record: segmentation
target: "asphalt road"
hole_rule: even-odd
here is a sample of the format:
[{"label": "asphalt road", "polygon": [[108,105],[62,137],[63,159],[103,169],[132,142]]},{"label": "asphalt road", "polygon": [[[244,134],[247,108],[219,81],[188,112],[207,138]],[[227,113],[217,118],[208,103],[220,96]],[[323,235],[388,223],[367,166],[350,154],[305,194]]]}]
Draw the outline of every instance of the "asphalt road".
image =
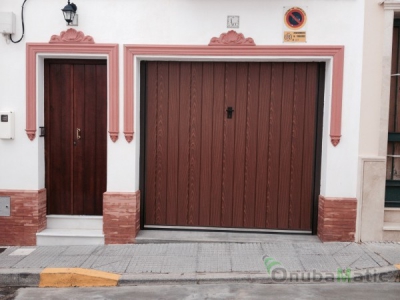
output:
[{"label": "asphalt road", "polygon": [[400,283],[341,283],[319,284],[251,284],[202,284],[194,285],[132,286],[108,288],[22,288],[17,291],[15,299],[20,300],[55,299],[59,300],[82,299],[167,299],[268,299],[353,299],[391,299],[400,300]]}]

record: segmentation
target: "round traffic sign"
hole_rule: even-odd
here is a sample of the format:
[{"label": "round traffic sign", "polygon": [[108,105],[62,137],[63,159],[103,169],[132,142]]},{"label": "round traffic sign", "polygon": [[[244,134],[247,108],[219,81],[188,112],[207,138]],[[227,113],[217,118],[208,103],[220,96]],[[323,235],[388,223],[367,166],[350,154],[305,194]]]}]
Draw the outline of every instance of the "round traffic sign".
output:
[{"label": "round traffic sign", "polygon": [[304,26],[306,22],[306,16],[305,12],[301,8],[295,7],[288,9],[285,15],[284,20],[287,27],[291,29],[298,29]]}]

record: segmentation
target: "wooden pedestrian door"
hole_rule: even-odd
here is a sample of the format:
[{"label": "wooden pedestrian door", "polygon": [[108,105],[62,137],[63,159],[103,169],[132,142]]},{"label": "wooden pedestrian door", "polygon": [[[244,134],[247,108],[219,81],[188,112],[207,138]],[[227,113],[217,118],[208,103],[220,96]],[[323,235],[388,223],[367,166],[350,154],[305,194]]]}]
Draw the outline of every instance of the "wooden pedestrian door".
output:
[{"label": "wooden pedestrian door", "polygon": [[106,190],[107,125],[107,66],[105,60],[50,60],[45,60],[45,151],[47,202],[47,214],[58,214],[102,215],[102,204],[103,194]]},{"label": "wooden pedestrian door", "polygon": [[317,100],[322,96],[324,64],[309,62],[276,62],[272,63],[262,62],[239,63],[229,62],[146,62],[142,71],[145,88],[142,107],[145,111],[145,140],[143,177],[145,218],[144,227],[175,226],[289,230],[311,232],[314,200],[318,193],[317,159],[319,154],[322,102]]}]

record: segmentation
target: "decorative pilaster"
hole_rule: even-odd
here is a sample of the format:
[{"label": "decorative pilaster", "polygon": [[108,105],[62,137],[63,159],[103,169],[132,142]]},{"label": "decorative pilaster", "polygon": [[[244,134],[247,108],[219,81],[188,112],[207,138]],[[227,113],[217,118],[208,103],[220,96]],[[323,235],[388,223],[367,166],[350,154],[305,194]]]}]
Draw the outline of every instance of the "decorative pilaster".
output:
[{"label": "decorative pilaster", "polygon": [[356,222],[357,212],[357,200],[354,198],[329,198],[321,196],[319,197],[318,216],[318,226],[317,233],[319,238],[324,242],[332,241],[351,242],[355,241]]},{"label": "decorative pilaster", "polygon": [[128,193],[108,192],[104,193],[103,202],[103,229],[105,237],[105,244],[123,244],[134,243],[136,236],[140,229],[140,191],[132,193]]}]

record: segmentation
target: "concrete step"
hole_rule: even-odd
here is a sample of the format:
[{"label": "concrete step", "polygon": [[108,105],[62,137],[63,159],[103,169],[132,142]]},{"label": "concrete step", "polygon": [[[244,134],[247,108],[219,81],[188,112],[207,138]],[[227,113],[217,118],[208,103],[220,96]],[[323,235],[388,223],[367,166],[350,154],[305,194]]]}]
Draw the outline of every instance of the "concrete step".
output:
[{"label": "concrete step", "polygon": [[393,223],[400,223],[400,208],[385,208],[384,215],[384,222]]},{"label": "concrete step", "polygon": [[198,231],[178,230],[157,230],[153,229],[149,230],[143,229],[145,230],[140,230],[134,242],[140,244],[145,244],[149,243],[153,244],[162,243],[251,243],[270,242],[311,243],[321,243],[318,237],[314,235],[277,234],[233,232]]},{"label": "concrete step", "polygon": [[88,216],[66,215],[47,215],[47,229],[69,229],[92,230],[103,230],[103,216]]},{"label": "concrete step", "polygon": [[37,238],[37,245],[40,246],[79,245],[104,245],[104,235],[102,230],[87,229],[46,229],[36,234]]},{"label": "concrete step", "polygon": [[386,241],[400,241],[400,222],[385,222],[384,224],[383,231],[383,240]]}]

